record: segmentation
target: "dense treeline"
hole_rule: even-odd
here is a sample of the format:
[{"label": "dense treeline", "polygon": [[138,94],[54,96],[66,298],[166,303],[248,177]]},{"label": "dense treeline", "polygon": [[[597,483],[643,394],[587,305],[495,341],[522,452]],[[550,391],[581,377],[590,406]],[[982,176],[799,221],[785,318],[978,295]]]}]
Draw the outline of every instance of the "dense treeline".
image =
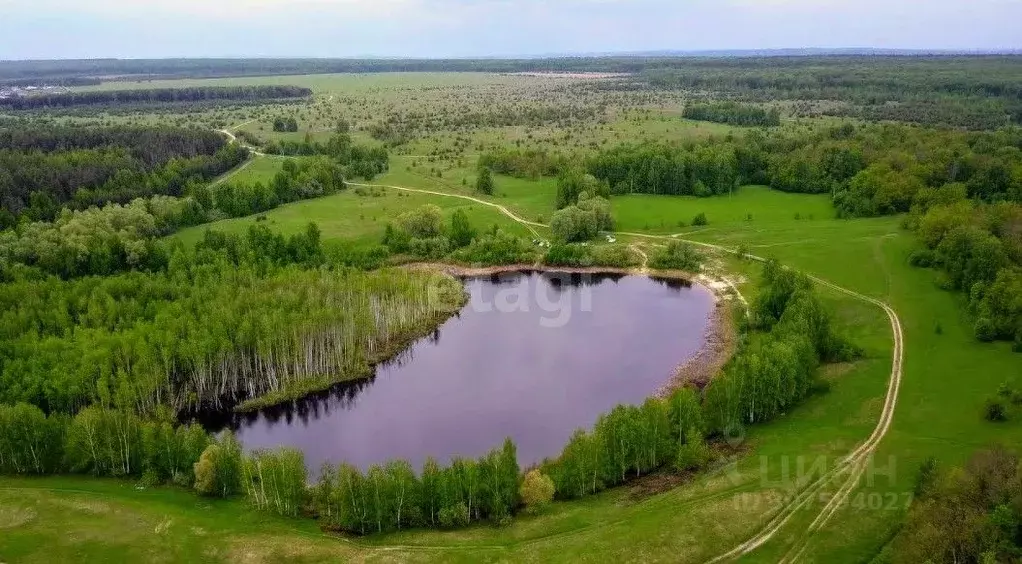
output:
[{"label": "dense treeline", "polygon": [[504,524],[520,506],[519,486],[520,478],[515,445],[508,438],[503,446],[476,460],[456,458],[445,468],[432,459],[427,459],[418,477],[406,461],[391,461],[383,465],[374,465],[365,472],[348,465],[333,466],[327,465],[321,470],[319,480],[312,489],[314,508],[325,526],[358,534],[389,532],[411,527],[458,528],[483,519]]},{"label": "dense treeline", "polygon": [[137,272],[69,281],[32,277],[4,283],[0,295],[2,330],[0,344],[0,402],[29,402],[50,411],[72,412],[96,403],[150,414],[163,405],[181,411],[223,407],[268,394],[277,397],[326,387],[337,379],[364,375],[371,361],[458,307],[463,299],[457,282],[441,275],[388,270],[372,272],[315,269],[325,263],[317,229],[311,224],[305,233],[286,238],[254,225],[244,237],[211,232],[191,250],[172,247],[165,267],[153,273]]},{"label": "dense treeline", "polygon": [[334,193],[345,188],[342,168],[326,158],[285,162],[270,184],[221,183],[213,186],[192,183],[185,197],[156,196],[146,199],[138,198],[126,205],[112,204],[99,208],[92,207],[82,211],[62,210],[52,222],[23,223],[11,230],[0,232],[0,281],[10,276],[16,264],[67,279],[89,275],[107,275],[128,270],[157,271],[165,268],[170,258],[170,251],[156,239],[179,229],[227,217],[239,217],[268,210],[285,203]]},{"label": "dense treeline", "polygon": [[559,155],[552,155],[546,151],[534,149],[525,150],[513,149],[500,149],[481,154],[479,160],[479,167],[487,169],[495,173],[520,178],[535,180],[543,176],[556,176],[566,167],[566,159]]},{"label": "dense treeline", "polygon": [[738,159],[740,155],[732,143],[705,143],[685,146],[665,144],[623,145],[597,153],[588,158],[586,163],[589,173],[609,185],[612,194],[644,193],[655,194],[709,196],[729,193],[741,184],[749,183],[752,179],[741,175],[742,171],[750,166]]},{"label": "dense treeline", "polygon": [[[808,102],[806,115],[829,113],[874,120],[893,119],[931,125],[944,125],[973,129],[992,129],[1013,123],[1022,123],[1022,66],[1014,56],[956,57],[833,57],[707,59],[669,68],[647,69],[642,78],[650,88],[723,93],[746,101],[799,100]],[[818,109],[812,104],[820,100],[831,102]],[[847,104],[835,108],[835,103]]]},{"label": "dense treeline", "polygon": [[956,563],[984,564],[994,562],[1017,562],[1022,554],[1022,466],[1017,455],[1000,446],[976,452],[962,468],[941,469],[933,459],[928,459],[920,468],[914,492],[915,498],[905,523],[891,543],[882,553],[882,560],[898,564],[904,563],[931,562],[935,564]]},{"label": "dense treeline", "polygon": [[821,362],[847,361],[860,354],[859,350],[835,334],[831,326],[829,315],[814,292],[810,280],[803,275],[784,268],[773,260],[764,266],[762,289],[752,309],[752,326],[759,330],[727,363],[719,376],[706,389],[704,409],[709,429],[721,433],[734,433],[749,425],[765,422],[789,410],[811,394],[816,383],[816,369]]},{"label": "dense treeline", "polygon": [[756,106],[728,101],[723,102],[699,102],[686,105],[683,111],[683,117],[688,119],[721,123],[738,126],[780,126],[780,112],[776,108],[769,110]]},{"label": "dense treeline", "polygon": [[287,156],[308,156],[321,155],[330,157],[339,164],[345,167],[346,174],[351,177],[360,177],[369,180],[388,170],[389,160],[387,149],[381,146],[357,145],[353,143],[349,134],[339,132],[330,137],[326,143],[314,142],[308,134],[302,142],[281,140],[268,143],[261,148],[265,153]]},{"label": "dense treeline", "polygon": [[613,194],[638,193],[706,196],[727,193],[742,184],[767,184],[775,189],[788,192],[832,194],[839,217],[873,216],[909,212],[917,195],[927,188],[939,188],[952,184],[964,186],[966,198],[987,202],[1022,201],[1022,128],[985,133],[973,133],[889,125],[858,127],[847,124],[806,135],[749,133],[743,137],[676,144],[624,145],[597,153],[586,160],[587,169],[596,178],[609,184]]},{"label": "dense treeline", "polygon": [[905,223],[915,229],[925,247],[910,256],[914,265],[939,268],[944,274],[944,285],[947,289],[962,291],[966,297],[970,313],[975,317],[975,336],[982,341],[1014,340],[1014,349],[1022,353],[1022,204],[1010,202],[994,204],[975,203],[967,199],[968,186],[961,184],[949,184],[936,189],[924,189],[917,194],[913,204],[913,211]]},{"label": "dense treeline", "polygon": [[248,157],[248,150],[236,145],[230,145],[217,133],[205,130],[162,127],[86,127],[20,125],[4,126],[0,131],[0,229],[12,226],[20,215],[31,221],[53,220],[62,207],[81,209],[108,203],[126,203],[134,198],[161,195],[181,196],[193,186],[203,184],[238,165]]},{"label": "dense treeline", "polygon": [[99,476],[135,477],[150,485],[173,482],[190,488],[194,480],[194,464],[210,443],[209,435],[197,424],[177,425],[170,413],[164,410],[144,419],[130,412],[91,407],[82,410],[73,417],[59,413],[47,415],[36,406],[20,403],[13,405],[0,404],[0,474],[37,474],[78,473]]},{"label": "dense treeline", "polygon": [[542,468],[553,480],[558,498],[570,499],[588,496],[669,465],[680,471],[700,470],[709,461],[710,452],[704,441],[706,430],[698,394],[695,390],[684,388],[675,392],[666,400],[650,398],[641,406],[619,406],[599,418],[591,431],[578,430],[574,433],[558,459],[544,462]]},{"label": "dense treeline", "polygon": [[0,99],[0,108],[15,110],[46,109],[104,105],[108,106],[125,105],[180,103],[216,101],[266,101],[307,97],[312,95],[312,90],[303,87],[283,85],[255,85],[251,86],[217,86],[147,89],[105,90],[35,94],[27,96],[17,96]]}]

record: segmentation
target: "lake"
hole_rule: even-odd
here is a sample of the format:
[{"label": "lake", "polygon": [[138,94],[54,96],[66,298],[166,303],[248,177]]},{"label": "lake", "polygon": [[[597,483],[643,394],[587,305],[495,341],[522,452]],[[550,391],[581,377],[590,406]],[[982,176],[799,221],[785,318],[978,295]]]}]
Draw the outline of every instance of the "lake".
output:
[{"label": "lake", "polygon": [[427,338],[421,339],[392,361],[377,366],[373,380],[336,386],[333,390],[288,405],[236,416],[231,424],[246,449],[294,446],[304,451],[309,469],[315,472],[324,461],[350,463],[362,468],[394,458],[407,459],[418,469],[429,455],[445,464],[452,456],[479,457],[510,436],[517,445],[520,464],[524,467],[558,454],[576,428],[593,426],[598,416],[620,403],[639,404],[669,381],[676,367],[696,354],[703,344],[715,305],[711,291],[697,285],[636,275],[519,272],[463,279],[470,298],[465,307]]}]

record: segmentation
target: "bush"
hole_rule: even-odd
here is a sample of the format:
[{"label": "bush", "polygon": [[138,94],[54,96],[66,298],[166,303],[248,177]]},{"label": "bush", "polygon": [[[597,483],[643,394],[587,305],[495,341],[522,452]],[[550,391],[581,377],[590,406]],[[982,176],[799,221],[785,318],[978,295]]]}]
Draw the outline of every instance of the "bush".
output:
[{"label": "bush", "polygon": [[220,440],[209,445],[203,452],[199,460],[194,466],[195,479],[194,488],[202,495],[227,498],[239,492],[241,488],[242,449],[240,444],[231,432],[227,432]]},{"label": "bush", "polygon": [[520,488],[520,496],[528,512],[537,513],[550,503],[553,499],[555,492],[554,483],[550,477],[541,473],[538,469],[533,469],[527,473]]},{"label": "bush", "polygon": [[672,270],[679,270],[696,273],[700,271],[704,257],[692,245],[681,241],[673,240],[668,243],[666,247],[656,251],[650,261],[650,266],[657,269]]},{"label": "bush", "polygon": [[710,458],[710,453],[709,448],[705,443],[703,436],[697,429],[693,428],[686,433],[686,442],[678,448],[677,454],[675,460],[675,468],[679,471],[697,471],[705,467]]},{"label": "bush", "polygon": [[983,342],[993,342],[997,337],[996,328],[989,318],[979,318],[975,324],[975,334],[977,339]]},{"label": "bush", "polygon": [[416,209],[404,213],[398,216],[398,225],[411,236],[417,238],[429,238],[439,236],[442,231],[443,216],[442,211],[438,206],[431,204],[426,204]]},{"label": "bush", "polygon": [[708,220],[705,213],[701,212],[696,215],[693,219],[691,223],[692,226],[704,226],[708,225]]},{"label": "bush", "polygon": [[937,265],[937,257],[935,252],[929,249],[919,249],[910,254],[909,260],[910,266],[926,268]]},{"label": "bush", "polygon": [[443,508],[439,511],[438,518],[441,527],[447,529],[453,529],[463,527],[468,525],[470,521],[469,511],[467,507],[462,501],[455,505]]},{"label": "bush", "polygon": [[1007,408],[1003,400],[999,398],[991,398],[987,400],[984,410],[984,416],[986,420],[993,422],[1003,422],[1008,419]]}]

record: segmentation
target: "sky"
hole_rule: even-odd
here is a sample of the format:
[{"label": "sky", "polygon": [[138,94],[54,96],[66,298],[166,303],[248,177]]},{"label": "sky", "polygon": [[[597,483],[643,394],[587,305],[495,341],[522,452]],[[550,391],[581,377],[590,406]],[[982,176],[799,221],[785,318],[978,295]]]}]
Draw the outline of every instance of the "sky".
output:
[{"label": "sky", "polygon": [[864,48],[997,50],[1022,49],[1022,0],[0,0],[0,59],[216,57],[472,57],[686,50],[809,48]]}]

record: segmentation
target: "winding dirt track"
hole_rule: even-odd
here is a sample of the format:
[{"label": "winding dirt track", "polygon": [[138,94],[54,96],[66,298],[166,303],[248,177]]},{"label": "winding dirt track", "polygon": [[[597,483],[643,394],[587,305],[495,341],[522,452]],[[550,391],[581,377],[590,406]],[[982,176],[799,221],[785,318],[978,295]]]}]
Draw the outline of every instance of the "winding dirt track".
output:
[{"label": "winding dirt track", "polygon": [[[801,557],[813,535],[824,527],[845,502],[859,481],[877,447],[886,435],[893,421],[902,377],[903,347],[903,334],[899,317],[891,307],[882,301],[842,287],[815,276],[806,274],[810,279],[820,285],[881,308],[889,316],[894,342],[891,374],[881,416],[871,435],[851,453],[840,460],[838,464],[799,491],[792,501],[782,508],[770,522],[754,536],[725,553],[709,560],[708,564],[729,561],[752,552],[770,540],[802,509],[820,498],[827,485],[847,474],[838,491],[828,502],[781,562],[795,562]],[[348,183],[355,186],[386,188],[446,197],[458,198],[494,208],[513,220],[525,226],[538,236],[535,227],[549,227],[543,224],[526,220],[503,206],[467,195],[388,185]],[[718,245],[684,239],[680,235],[662,236],[628,232],[616,232],[616,234],[650,239],[675,239],[706,248],[729,253],[734,250]],[[746,255],[750,259],[765,263],[762,257]]]}]

